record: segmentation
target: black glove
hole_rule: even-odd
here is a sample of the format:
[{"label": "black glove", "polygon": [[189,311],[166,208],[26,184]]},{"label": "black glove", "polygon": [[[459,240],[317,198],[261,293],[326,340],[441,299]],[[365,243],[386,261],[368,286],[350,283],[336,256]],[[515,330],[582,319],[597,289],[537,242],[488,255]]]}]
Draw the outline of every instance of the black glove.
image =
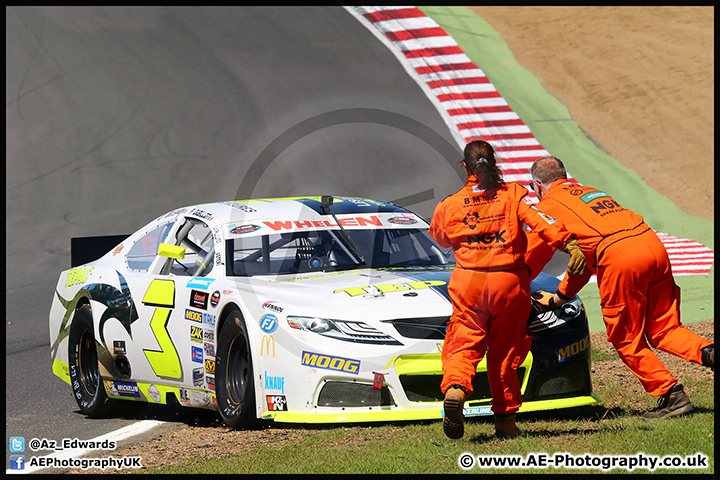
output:
[{"label": "black glove", "polygon": [[540,310],[555,309],[554,300],[554,294],[549,292],[543,291],[536,291],[531,294],[531,299],[534,304],[540,308]]},{"label": "black glove", "polygon": [[[554,293],[543,291],[536,291],[531,294],[531,301],[542,310],[552,309],[553,310],[563,305],[572,299],[559,292]],[[556,294],[561,301],[559,305],[556,304],[554,298]]]}]

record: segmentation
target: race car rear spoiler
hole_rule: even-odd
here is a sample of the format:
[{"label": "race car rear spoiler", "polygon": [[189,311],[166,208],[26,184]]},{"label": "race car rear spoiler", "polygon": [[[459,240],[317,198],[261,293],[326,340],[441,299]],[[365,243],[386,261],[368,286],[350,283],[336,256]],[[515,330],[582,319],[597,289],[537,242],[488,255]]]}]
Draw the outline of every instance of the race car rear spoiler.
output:
[{"label": "race car rear spoiler", "polygon": [[127,238],[129,234],[125,235],[112,235],[84,237],[75,237],[71,238],[71,268],[94,261],[100,258]]}]

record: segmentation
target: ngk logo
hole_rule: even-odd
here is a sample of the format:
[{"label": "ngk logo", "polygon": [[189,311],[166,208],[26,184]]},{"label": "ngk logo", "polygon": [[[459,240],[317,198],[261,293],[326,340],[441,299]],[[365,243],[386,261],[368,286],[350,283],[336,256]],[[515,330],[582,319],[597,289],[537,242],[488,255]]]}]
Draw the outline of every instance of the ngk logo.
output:
[{"label": "ngk logo", "polygon": [[487,232],[480,234],[472,235],[468,235],[466,238],[468,244],[479,243],[487,244],[496,243],[505,243],[506,241],[503,235],[507,232],[505,230],[498,232]]}]

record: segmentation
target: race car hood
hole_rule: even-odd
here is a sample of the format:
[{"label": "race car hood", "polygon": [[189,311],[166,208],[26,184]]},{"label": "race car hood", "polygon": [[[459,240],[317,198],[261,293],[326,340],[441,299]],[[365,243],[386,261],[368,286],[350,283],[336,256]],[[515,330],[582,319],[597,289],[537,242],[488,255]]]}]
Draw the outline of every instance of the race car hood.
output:
[{"label": "race car hood", "polygon": [[426,316],[450,315],[452,310],[447,289],[452,267],[366,269],[362,269],[334,272],[321,272],[294,276],[262,277],[253,277],[254,293],[273,301],[302,310],[306,307],[317,314],[325,309],[328,313],[360,313],[371,314],[374,318],[391,317],[401,311],[411,315],[418,315],[422,312]]}]

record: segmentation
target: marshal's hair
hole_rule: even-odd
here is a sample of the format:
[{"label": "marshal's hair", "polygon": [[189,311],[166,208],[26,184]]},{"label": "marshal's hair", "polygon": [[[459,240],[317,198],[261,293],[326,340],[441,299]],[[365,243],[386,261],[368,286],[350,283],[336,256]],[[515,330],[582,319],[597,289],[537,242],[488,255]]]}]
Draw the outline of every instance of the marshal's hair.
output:
[{"label": "marshal's hair", "polygon": [[567,174],[563,162],[555,156],[546,156],[540,158],[533,163],[530,171],[532,178],[539,181],[544,184],[553,182],[558,179],[567,179]]},{"label": "marshal's hair", "polygon": [[505,183],[500,169],[497,165],[494,149],[489,143],[482,140],[476,140],[467,144],[464,150],[464,155],[462,162],[470,174],[476,175],[480,187],[485,190],[493,189]]}]

